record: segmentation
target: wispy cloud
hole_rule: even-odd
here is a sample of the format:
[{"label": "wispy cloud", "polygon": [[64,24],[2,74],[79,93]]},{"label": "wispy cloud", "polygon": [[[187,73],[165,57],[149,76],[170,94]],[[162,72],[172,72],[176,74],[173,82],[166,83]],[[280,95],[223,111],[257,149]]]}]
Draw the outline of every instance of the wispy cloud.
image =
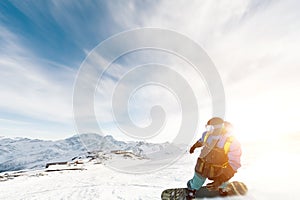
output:
[{"label": "wispy cloud", "polygon": [[[236,122],[238,131],[242,132],[249,136],[254,132],[267,133],[263,135],[270,138],[270,134],[298,131],[297,122],[300,116],[297,104],[300,96],[296,94],[299,89],[299,59],[297,55],[300,50],[298,36],[300,31],[299,12],[299,2],[291,0],[292,1],[238,1],[224,2],[202,1],[179,1],[175,2],[169,1],[160,1],[154,8],[141,12],[136,5],[125,5],[120,14],[128,16],[120,20],[125,28],[145,27],[160,27],[175,30],[188,36],[203,46],[218,68],[224,83],[227,100],[227,119]],[[271,124],[291,124],[288,129],[283,125],[279,127]],[[251,121],[252,126],[246,125]],[[259,114],[261,109],[263,115]],[[111,5],[112,9],[116,8]]]},{"label": "wispy cloud", "polygon": [[[27,135],[33,137],[33,131],[37,132],[38,128],[42,133],[42,126],[49,128],[49,124],[53,125],[53,123],[64,124],[69,124],[69,131],[74,129],[70,125],[72,118],[72,110],[71,101],[73,79],[76,71],[66,66],[38,58],[26,47],[22,45],[18,36],[1,26],[1,38],[2,40],[1,45],[0,66],[1,70],[0,77],[0,84],[1,96],[0,100],[1,118],[7,118],[9,122],[1,120],[1,128],[7,129],[0,134],[15,135]],[[26,129],[24,126],[19,126],[18,131],[14,131],[18,125],[22,125],[26,124]],[[35,137],[43,137],[42,134]],[[15,124],[11,123],[15,120]],[[28,126],[29,122],[32,126]],[[22,132],[21,128],[20,127],[24,128]]]},{"label": "wispy cloud", "polygon": [[[12,1],[8,3],[1,2],[0,6],[3,11],[0,15],[0,84],[1,96],[0,101],[1,135],[41,137],[51,137],[52,131],[57,133],[54,137],[59,137],[73,132],[72,93],[77,70],[88,52],[100,42],[117,32],[140,27],[157,27],[175,30],[198,42],[206,51],[218,68],[225,87],[227,106],[227,118],[236,123],[240,132],[255,132],[255,127],[264,127],[264,131],[281,131],[279,127],[267,128],[263,124],[286,123],[294,124],[289,131],[296,131],[300,112],[298,104],[300,96],[296,95],[299,90],[299,56],[300,48],[298,36],[300,33],[299,4],[296,0],[278,1],[228,1],[216,2],[208,0],[202,1],[98,1],[56,1],[38,2]],[[96,98],[96,109],[98,120],[102,122],[107,131],[112,130],[118,132],[117,128],[112,126],[111,109],[111,92],[122,76],[135,65],[154,61],[163,64],[174,66],[179,73],[183,75],[200,95],[198,103],[205,114],[200,117],[200,123],[204,123],[210,114],[210,102],[203,82],[199,83],[199,77],[177,58],[162,53],[149,51],[125,56],[114,63],[103,79],[104,91],[99,88]],[[129,103],[135,111],[131,113],[135,122],[143,126],[149,124],[148,109],[158,102],[158,98],[172,116],[168,119],[178,120],[178,106],[168,92],[164,94],[161,90],[148,88],[147,92],[140,90]],[[251,129],[247,125],[249,120],[258,125]],[[261,110],[265,110],[264,115],[257,115]],[[286,120],[281,116],[290,116]],[[134,79],[131,84],[135,84]]]}]

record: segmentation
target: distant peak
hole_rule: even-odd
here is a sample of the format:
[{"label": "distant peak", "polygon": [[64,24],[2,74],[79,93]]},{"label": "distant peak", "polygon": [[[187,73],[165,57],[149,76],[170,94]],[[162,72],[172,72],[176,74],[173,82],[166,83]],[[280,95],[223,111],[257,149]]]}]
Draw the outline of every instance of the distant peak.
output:
[{"label": "distant peak", "polygon": [[108,135],[107,135],[103,138],[115,140],[113,137],[114,136]]}]

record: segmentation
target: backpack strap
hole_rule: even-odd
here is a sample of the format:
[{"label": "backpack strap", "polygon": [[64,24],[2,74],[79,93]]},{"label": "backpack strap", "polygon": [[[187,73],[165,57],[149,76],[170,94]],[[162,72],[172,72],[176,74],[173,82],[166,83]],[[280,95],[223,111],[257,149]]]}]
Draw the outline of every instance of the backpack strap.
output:
[{"label": "backpack strap", "polygon": [[[234,137],[232,136],[229,137],[228,136],[224,145],[224,151],[227,156],[228,151],[229,152],[232,141],[233,143]],[[211,134],[207,133],[206,134],[204,138],[203,143],[206,143],[207,140],[210,135]]]},{"label": "backpack strap", "polygon": [[226,155],[228,152],[229,152],[231,143],[232,143],[234,138],[235,137],[231,136],[227,138],[225,144],[224,145],[224,149]]},{"label": "backpack strap", "polygon": [[207,132],[204,138],[203,143],[207,143],[206,142],[210,134]]}]

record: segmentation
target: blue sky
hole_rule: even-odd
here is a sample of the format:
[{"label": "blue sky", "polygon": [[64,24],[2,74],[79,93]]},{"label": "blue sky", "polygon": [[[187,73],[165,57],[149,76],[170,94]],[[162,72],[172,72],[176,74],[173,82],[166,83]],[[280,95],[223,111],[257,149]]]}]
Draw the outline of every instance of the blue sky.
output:
[{"label": "blue sky", "polygon": [[[272,133],[298,132],[299,112],[299,62],[300,43],[298,37],[300,33],[299,11],[300,6],[298,1],[261,1],[255,0],[218,2],[214,1],[96,1],[81,1],[65,0],[41,1],[0,1],[0,8],[0,111],[0,135],[11,137],[24,137],[50,139],[64,138],[76,134],[73,120],[72,101],[73,85],[80,65],[90,51],[101,42],[114,34],[134,28],[147,27],[156,27],[174,30],[186,35],[201,45],[212,59],[218,69],[224,84],[227,106],[227,118],[235,124],[238,131],[248,134],[255,132],[262,134],[268,132],[267,136]],[[142,63],[156,53],[147,52],[119,60],[115,69],[109,75],[116,77],[132,63],[138,60]],[[118,133],[117,128],[112,126],[106,111],[108,106],[100,96],[102,103],[99,107],[99,118],[105,128],[105,132]],[[137,115],[132,117],[139,122],[148,123],[147,114],[136,111]],[[200,123],[204,124],[209,114],[206,104],[200,101],[204,114]],[[176,106],[171,97],[161,104]],[[178,110],[168,107],[172,112],[175,120]],[[142,93],[135,98],[142,99],[148,93]],[[159,54],[156,59],[169,63]],[[109,79],[107,88],[115,81]],[[162,92],[158,88],[153,94]],[[159,101],[154,97],[152,103]]]},{"label": "blue sky", "polygon": [[[63,2],[55,1],[45,1],[47,2],[31,1],[24,2],[16,1],[1,1],[1,7],[2,25],[9,31],[18,35],[21,41],[22,45],[30,47],[30,51],[40,58],[46,59],[66,65],[77,69],[79,64],[85,57],[84,49],[89,50],[100,42],[114,33],[113,29],[117,26],[112,18],[105,1],[87,1],[83,3],[67,1]],[[118,27],[117,29],[122,30]]]},{"label": "blue sky", "polygon": [[[0,39],[1,47],[1,54],[3,58],[2,69],[3,82],[2,87],[6,89],[15,102],[8,106],[9,97],[2,101],[0,116],[2,126],[1,135],[10,136],[23,136],[43,138],[60,138],[74,134],[74,130],[70,114],[72,91],[73,84],[77,70],[89,51],[102,41],[112,35],[128,29],[117,21],[115,14],[118,13],[118,9],[122,9],[123,2],[116,2],[117,9],[108,1],[85,1],[84,3],[80,1],[48,1],[44,2],[38,1],[0,1],[0,25],[2,34]],[[51,117],[47,117],[48,110],[53,110]],[[62,98],[56,97],[62,93],[68,93]],[[31,105],[31,100],[35,101],[40,105]],[[45,98],[53,99],[48,105]],[[63,106],[65,110],[59,110],[58,105]],[[19,92],[21,89],[26,95],[22,96]],[[31,80],[37,76],[40,80]],[[140,7],[138,1],[135,6]],[[53,89],[56,85],[59,90]],[[27,74],[32,73],[32,78]],[[60,113],[65,111],[69,114]],[[152,3],[148,3],[149,8]]]}]

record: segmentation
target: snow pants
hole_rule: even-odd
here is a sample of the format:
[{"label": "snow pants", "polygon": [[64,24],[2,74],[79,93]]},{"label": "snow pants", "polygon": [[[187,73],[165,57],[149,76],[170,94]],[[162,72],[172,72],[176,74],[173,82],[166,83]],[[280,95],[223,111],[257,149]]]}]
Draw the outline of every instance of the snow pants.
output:
[{"label": "snow pants", "polygon": [[[206,180],[207,179],[201,176],[201,175],[196,172],[195,171],[193,178],[187,182],[187,185],[188,189],[193,190],[199,190],[203,185]],[[226,187],[228,183],[229,182],[227,182],[223,183],[220,187],[219,185],[219,188],[226,188]]]}]

